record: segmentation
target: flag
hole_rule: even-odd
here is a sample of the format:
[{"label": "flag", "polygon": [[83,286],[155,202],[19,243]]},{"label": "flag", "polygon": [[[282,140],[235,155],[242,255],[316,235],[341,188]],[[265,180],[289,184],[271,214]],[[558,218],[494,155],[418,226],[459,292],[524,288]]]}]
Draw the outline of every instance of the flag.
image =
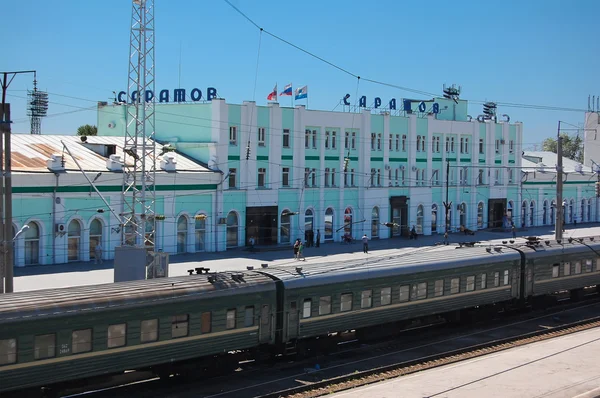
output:
[{"label": "flag", "polygon": [[292,96],[292,84],[290,83],[284,87],[284,89],[280,95],[281,96],[285,95],[286,96]]},{"label": "flag", "polygon": [[277,94],[277,84],[275,84],[275,86],[272,92],[267,96],[267,100],[272,101],[276,100]]},{"label": "flag", "polygon": [[295,98],[296,100],[303,99],[307,98],[307,86],[303,86],[295,90]]}]

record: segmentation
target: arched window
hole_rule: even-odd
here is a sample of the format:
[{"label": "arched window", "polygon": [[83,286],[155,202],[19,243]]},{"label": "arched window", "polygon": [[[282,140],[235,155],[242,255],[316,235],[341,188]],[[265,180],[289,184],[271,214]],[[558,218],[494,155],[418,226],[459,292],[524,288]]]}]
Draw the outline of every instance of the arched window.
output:
[{"label": "arched window", "polygon": [[417,234],[422,234],[423,232],[424,213],[424,209],[422,204],[417,207],[416,222],[416,230]]},{"label": "arched window", "polygon": [[280,243],[290,243],[291,239],[291,232],[290,234],[291,229],[290,210],[285,210],[281,213],[280,220]]},{"label": "arched window", "polygon": [[460,221],[460,226],[465,227],[463,228],[468,228],[467,221],[467,211],[466,202],[465,204],[464,202],[460,204],[459,212],[460,218],[459,223]]},{"label": "arched window", "polygon": [[352,237],[353,224],[353,217],[352,208],[348,207],[347,207],[344,212],[344,235],[348,235],[348,236]]},{"label": "arched window", "polygon": [[530,226],[534,226],[535,218],[535,202],[533,201],[530,202],[529,215],[529,224]]},{"label": "arched window", "polygon": [[332,240],[333,238],[333,219],[334,213],[332,208],[327,208],[325,212],[324,227],[324,239],[327,240]]},{"label": "arched window", "polygon": [[574,202],[574,199],[571,199],[569,203],[569,222],[572,223],[574,222],[575,200]]},{"label": "arched window", "polygon": [[81,223],[77,220],[72,220],[68,226],[68,261],[80,261],[81,237]]},{"label": "arched window", "polygon": [[188,219],[185,215],[181,215],[177,221],[177,253],[185,253],[187,248],[188,223]]},{"label": "arched window", "polygon": [[89,241],[90,259],[95,257],[95,248],[97,245],[102,243],[103,228],[100,220],[96,218],[92,221],[90,225],[89,236]]},{"label": "arched window", "polygon": [[484,204],[483,202],[479,202],[478,204],[477,211],[477,227],[480,228],[484,228]]},{"label": "arched window", "polygon": [[236,212],[230,211],[227,217],[227,248],[238,247],[238,217]]},{"label": "arched window", "polygon": [[392,235],[395,236],[400,236],[401,232],[401,216],[400,209],[396,208],[393,208],[392,213],[392,223],[393,221],[394,225],[392,228]]},{"label": "arched window", "polygon": [[307,231],[311,231],[313,230],[314,220],[314,215],[312,210],[308,208],[305,212],[305,223],[304,228],[305,234]]},{"label": "arched window", "polygon": [[556,221],[556,201],[554,200],[551,201],[550,210],[550,218],[549,222],[552,226]]},{"label": "arched window", "polygon": [[507,210],[507,216],[509,223],[514,221],[513,219],[514,205],[513,201],[509,201],[508,203]]},{"label": "arched window", "polygon": [[586,218],[586,199],[582,199],[581,201],[580,220],[581,222],[585,222]]},{"label": "arched window", "polygon": [[436,203],[432,204],[431,213],[432,216],[431,221],[431,228],[432,234],[435,233],[437,233],[437,217],[438,207]]},{"label": "arched window", "polygon": [[526,226],[527,218],[527,213],[528,205],[527,201],[523,201],[522,203],[521,216],[521,226],[524,227]]},{"label": "arched window", "polygon": [[205,244],[206,240],[206,219],[201,217],[195,217],[195,251],[202,251],[206,250]]},{"label": "arched window", "polygon": [[543,206],[542,223],[543,225],[547,225],[548,223],[548,201],[544,199]]},{"label": "arched window", "polygon": [[376,205],[372,210],[372,214],[371,233],[371,238],[376,238],[378,237],[379,225],[379,209]]},{"label": "arched window", "polygon": [[40,242],[40,232],[38,224],[35,222],[31,222],[28,224],[29,228],[24,234],[25,248],[25,265],[30,265],[39,264]]},{"label": "arched window", "polygon": [[588,211],[587,212],[587,219],[585,219],[589,222],[593,221],[592,215],[593,217],[592,208],[592,200],[593,199],[589,198],[587,204]]}]

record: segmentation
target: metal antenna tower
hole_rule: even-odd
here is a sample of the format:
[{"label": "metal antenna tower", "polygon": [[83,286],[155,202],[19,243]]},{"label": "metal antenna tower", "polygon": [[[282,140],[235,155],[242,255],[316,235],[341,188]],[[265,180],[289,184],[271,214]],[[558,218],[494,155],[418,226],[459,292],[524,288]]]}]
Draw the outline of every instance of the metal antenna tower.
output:
[{"label": "metal antenna tower", "polygon": [[37,91],[37,85],[36,74],[34,71],[34,80],[33,82],[34,86],[33,90],[28,90],[28,102],[27,113],[30,117],[31,127],[31,134],[37,135],[41,134],[41,118],[47,116],[48,104],[48,92]]},{"label": "metal antenna tower", "polygon": [[155,130],[155,59],[154,0],[132,0],[132,19],[130,37],[130,48],[127,97],[131,102],[127,104],[127,119],[124,148],[123,181],[122,193],[124,206],[123,213],[122,244],[132,246],[153,247],[155,238],[155,183],[156,151],[154,138]]}]

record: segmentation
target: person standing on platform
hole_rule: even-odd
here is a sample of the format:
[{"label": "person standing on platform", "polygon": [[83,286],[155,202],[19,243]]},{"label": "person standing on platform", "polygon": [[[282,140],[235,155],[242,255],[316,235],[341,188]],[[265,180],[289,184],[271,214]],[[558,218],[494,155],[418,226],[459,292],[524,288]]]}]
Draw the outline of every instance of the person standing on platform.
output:
[{"label": "person standing on platform", "polygon": [[303,259],[301,260],[305,261],[305,258],[303,254],[304,246],[304,245],[300,240],[298,250],[298,260]]},{"label": "person standing on platform", "polygon": [[514,222],[512,223],[511,224],[512,238],[515,239],[516,237],[516,228]]},{"label": "person standing on platform", "polygon": [[448,236],[448,232],[445,232],[444,235],[444,244],[447,245],[449,244]]},{"label": "person standing on platform", "polygon": [[368,242],[369,238],[368,238],[366,233],[365,233],[362,238],[363,246],[363,251],[364,253],[368,253]]},{"label": "person standing on platform", "polygon": [[95,260],[95,264],[101,264],[103,263],[102,256],[103,249],[101,243],[102,242],[98,242],[95,247],[94,250]]},{"label": "person standing on platform", "polygon": [[316,241],[316,247],[320,247],[320,230],[317,230]]}]

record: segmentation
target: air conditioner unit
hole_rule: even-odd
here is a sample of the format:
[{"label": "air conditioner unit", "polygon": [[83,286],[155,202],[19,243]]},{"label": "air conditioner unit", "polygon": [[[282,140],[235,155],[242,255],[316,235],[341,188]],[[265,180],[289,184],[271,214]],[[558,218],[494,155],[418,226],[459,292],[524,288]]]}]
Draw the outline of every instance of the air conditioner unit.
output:
[{"label": "air conditioner unit", "polygon": [[108,128],[111,128],[112,129],[116,127],[116,123],[112,122],[109,122],[108,124]]},{"label": "air conditioner unit", "polygon": [[219,224],[227,224],[227,219],[225,218],[219,218]]},{"label": "air conditioner unit", "polygon": [[406,167],[407,166],[402,165],[400,168],[400,170],[404,171]]},{"label": "air conditioner unit", "polygon": [[505,140],[503,139],[501,139],[500,142],[501,144],[505,144]]},{"label": "air conditioner unit", "polygon": [[417,167],[416,166],[412,166],[412,171],[414,171],[412,172],[417,171]]},{"label": "air conditioner unit", "polygon": [[60,233],[65,233],[66,231],[66,225],[62,223],[59,223],[55,224],[55,232]]},{"label": "air conditioner unit", "polygon": [[390,165],[385,164],[387,165],[385,165],[385,170],[390,170],[391,169]]}]

